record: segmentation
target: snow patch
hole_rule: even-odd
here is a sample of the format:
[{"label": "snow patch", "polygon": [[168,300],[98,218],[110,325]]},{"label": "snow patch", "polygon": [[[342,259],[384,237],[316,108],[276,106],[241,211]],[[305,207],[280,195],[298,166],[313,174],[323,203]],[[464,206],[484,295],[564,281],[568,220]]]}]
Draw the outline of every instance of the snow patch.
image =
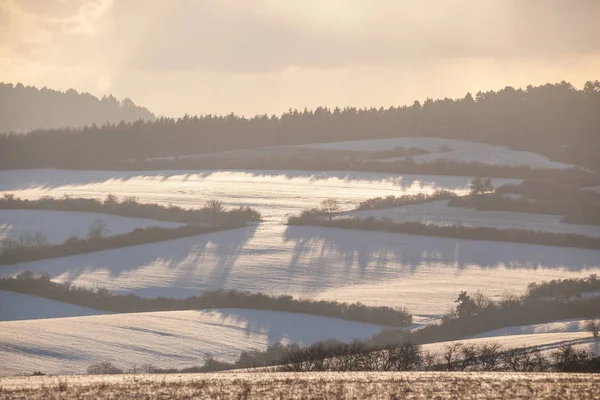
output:
[{"label": "snow patch", "polygon": [[51,318],[57,318],[74,317],[106,314],[105,312],[61,302],[30,295],[0,290],[0,321],[8,321],[27,320]]},{"label": "snow patch", "polygon": [[[377,139],[368,140],[325,143],[296,146],[299,147],[323,150],[352,151],[379,152],[399,148],[417,148],[430,153],[410,157],[417,163],[426,163],[444,160],[453,162],[468,163],[473,162],[491,165],[508,166],[519,166],[523,165],[535,168],[565,169],[575,167],[572,165],[553,161],[546,157],[532,152],[512,150],[506,147],[477,142],[461,140],[436,138],[408,138]],[[383,162],[392,162],[405,160],[404,156],[377,160]]]}]

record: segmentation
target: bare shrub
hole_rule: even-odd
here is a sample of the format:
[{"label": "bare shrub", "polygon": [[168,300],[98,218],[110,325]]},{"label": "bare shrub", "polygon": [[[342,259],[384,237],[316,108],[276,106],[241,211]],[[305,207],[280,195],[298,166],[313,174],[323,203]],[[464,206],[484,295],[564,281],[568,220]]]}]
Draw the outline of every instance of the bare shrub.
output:
[{"label": "bare shrub", "polygon": [[123,370],[118,368],[109,362],[102,362],[90,365],[87,369],[87,374],[94,375],[103,375],[122,374]]}]

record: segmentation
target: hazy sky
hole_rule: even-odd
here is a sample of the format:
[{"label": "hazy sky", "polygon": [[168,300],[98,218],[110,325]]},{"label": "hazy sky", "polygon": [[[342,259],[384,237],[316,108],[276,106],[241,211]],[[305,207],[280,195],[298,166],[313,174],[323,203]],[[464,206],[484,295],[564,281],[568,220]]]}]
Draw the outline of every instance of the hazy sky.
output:
[{"label": "hazy sky", "polygon": [[127,97],[161,115],[177,116],[186,113],[279,113],[290,108],[313,108],[320,105],[388,106],[411,103],[415,99],[462,96],[468,91],[568,80],[579,87],[587,80],[600,79],[600,0],[68,0],[0,0],[0,80],[59,89],[73,88],[99,95],[111,93],[120,98]]}]

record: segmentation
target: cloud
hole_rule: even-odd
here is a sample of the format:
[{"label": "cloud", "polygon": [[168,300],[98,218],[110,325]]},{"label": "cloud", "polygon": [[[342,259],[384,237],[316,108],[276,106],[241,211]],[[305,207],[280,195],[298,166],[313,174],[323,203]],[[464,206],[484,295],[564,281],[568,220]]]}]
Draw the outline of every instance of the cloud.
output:
[{"label": "cloud", "polygon": [[172,115],[201,112],[279,112],[290,107],[329,105],[373,106],[408,103],[416,98],[463,95],[467,91],[568,79],[579,85],[586,79],[594,79],[600,63],[600,0],[193,0],[0,0],[0,73],[3,80],[63,89],[74,88],[100,95],[111,92],[120,97],[130,97],[160,113]]},{"label": "cloud", "polygon": [[280,2],[257,0],[252,2],[179,0],[178,7],[168,7],[153,24],[153,29],[147,33],[146,40],[133,50],[132,64],[137,68],[155,70],[183,70],[224,71],[240,73],[270,72],[292,67],[330,68],[357,65],[408,65],[437,59],[458,58],[508,58],[533,56],[552,57],[567,54],[590,54],[600,52],[600,25],[596,22],[600,13],[600,1],[587,0],[575,2],[552,0],[496,0],[394,1],[380,0],[376,2],[352,1],[324,1]]}]

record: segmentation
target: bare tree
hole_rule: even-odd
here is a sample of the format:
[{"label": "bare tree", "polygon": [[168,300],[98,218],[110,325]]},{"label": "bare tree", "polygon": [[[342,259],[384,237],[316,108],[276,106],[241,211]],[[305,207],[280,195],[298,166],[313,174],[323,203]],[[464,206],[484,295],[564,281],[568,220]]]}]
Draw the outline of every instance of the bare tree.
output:
[{"label": "bare tree", "polygon": [[476,195],[490,193],[494,191],[494,186],[493,186],[491,178],[476,177],[470,182],[469,187],[471,195]]},{"label": "bare tree", "polygon": [[104,221],[100,219],[95,219],[89,227],[87,237],[91,240],[98,240],[102,238],[105,234],[109,232],[107,225]]},{"label": "bare tree", "polygon": [[497,343],[487,343],[482,345],[479,349],[479,360],[481,367],[484,371],[491,371],[496,370],[500,362],[501,358],[501,351],[500,353],[501,346]]},{"label": "bare tree", "polygon": [[592,334],[594,338],[598,338],[599,337],[600,329],[600,320],[596,319],[592,320],[590,320],[586,322],[585,327],[586,330]]},{"label": "bare tree", "polygon": [[444,346],[444,351],[442,357],[445,362],[447,372],[448,371],[453,371],[456,362],[458,358],[458,355],[463,344],[460,343],[455,342]]},{"label": "bare tree", "polygon": [[90,365],[87,369],[87,374],[99,375],[114,374],[122,374],[123,370],[118,368],[111,363],[107,362],[103,362],[99,363]]},{"label": "bare tree", "polygon": [[111,193],[109,193],[104,200],[103,204],[106,206],[111,207],[113,207],[119,203],[117,196]]},{"label": "bare tree", "polygon": [[216,228],[220,220],[220,218],[225,209],[223,203],[219,200],[208,200],[205,204],[205,208],[209,213],[209,219],[213,228]]},{"label": "bare tree", "polygon": [[40,231],[35,231],[32,237],[32,242],[33,246],[38,248],[46,245],[48,240],[48,236],[44,233]]},{"label": "bare tree", "polygon": [[320,211],[321,211],[328,215],[329,219],[332,220],[334,214],[340,211],[341,207],[340,203],[337,199],[333,198],[327,198],[329,199],[324,199],[321,203]]}]

